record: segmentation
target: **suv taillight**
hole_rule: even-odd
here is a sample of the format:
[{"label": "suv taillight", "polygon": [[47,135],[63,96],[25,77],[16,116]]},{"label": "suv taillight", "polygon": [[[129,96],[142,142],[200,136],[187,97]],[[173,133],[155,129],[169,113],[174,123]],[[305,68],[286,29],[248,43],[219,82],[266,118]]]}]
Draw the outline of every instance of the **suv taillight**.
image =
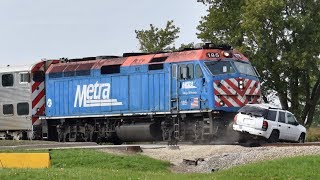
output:
[{"label": "suv taillight", "polygon": [[266,131],[268,128],[268,122],[264,120],[263,122],[262,129],[262,130]]},{"label": "suv taillight", "polygon": [[234,124],[237,124],[237,118],[238,114],[234,116]]}]

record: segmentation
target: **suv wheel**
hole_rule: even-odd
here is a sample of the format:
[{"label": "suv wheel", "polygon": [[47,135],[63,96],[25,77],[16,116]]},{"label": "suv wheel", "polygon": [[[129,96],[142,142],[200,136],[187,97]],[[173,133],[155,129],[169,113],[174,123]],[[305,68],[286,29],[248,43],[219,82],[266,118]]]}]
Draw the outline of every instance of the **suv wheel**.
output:
[{"label": "suv wheel", "polygon": [[279,138],[279,131],[275,130],[273,130],[268,140],[269,143],[274,143],[278,142]]},{"label": "suv wheel", "polygon": [[302,132],[298,140],[298,143],[304,143],[305,141],[305,134],[303,133]]}]

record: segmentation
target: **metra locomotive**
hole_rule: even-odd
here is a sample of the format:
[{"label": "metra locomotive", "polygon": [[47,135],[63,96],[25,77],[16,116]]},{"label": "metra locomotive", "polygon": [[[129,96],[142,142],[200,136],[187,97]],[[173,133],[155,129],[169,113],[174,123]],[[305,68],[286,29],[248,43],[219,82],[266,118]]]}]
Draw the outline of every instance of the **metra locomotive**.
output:
[{"label": "metra locomotive", "polygon": [[[44,82],[46,103],[45,113],[39,115],[42,122],[40,128],[35,129],[40,132],[42,139],[64,141],[107,141],[115,143],[126,141],[171,141],[176,140],[197,141],[210,140],[214,137],[223,136],[227,126],[236,111],[246,103],[258,103],[260,99],[260,84],[256,73],[246,57],[227,46],[215,46],[211,44],[206,44],[198,49],[191,49],[178,52],[152,53],[153,54],[127,53],[121,57],[109,56],[68,60],[62,60],[58,63],[46,66]],[[32,83],[32,89],[37,89],[41,83]],[[42,108],[37,110],[42,112]]]}]

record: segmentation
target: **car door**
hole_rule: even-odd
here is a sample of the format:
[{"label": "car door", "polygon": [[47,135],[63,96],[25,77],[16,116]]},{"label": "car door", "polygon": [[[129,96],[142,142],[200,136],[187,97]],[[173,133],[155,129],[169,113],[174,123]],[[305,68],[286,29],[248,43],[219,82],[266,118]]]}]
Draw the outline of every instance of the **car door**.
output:
[{"label": "car door", "polygon": [[279,139],[287,140],[288,136],[287,128],[286,119],[286,115],[285,111],[279,111],[278,118],[278,128],[280,132],[279,137]]},{"label": "car door", "polygon": [[289,112],[286,113],[287,122],[287,126],[286,124],[287,128],[288,136],[288,140],[292,141],[296,141],[300,135],[300,132],[297,125],[298,125],[298,124],[293,114]]}]

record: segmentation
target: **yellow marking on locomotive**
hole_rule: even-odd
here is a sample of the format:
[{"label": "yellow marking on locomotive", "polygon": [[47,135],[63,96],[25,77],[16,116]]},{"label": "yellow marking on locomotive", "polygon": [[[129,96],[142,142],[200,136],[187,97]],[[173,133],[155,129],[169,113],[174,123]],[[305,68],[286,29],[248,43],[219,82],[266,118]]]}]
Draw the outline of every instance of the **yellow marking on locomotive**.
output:
[{"label": "yellow marking on locomotive", "polygon": [[0,153],[0,168],[48,168],[50,165],[50,157],[49,153]]}]

